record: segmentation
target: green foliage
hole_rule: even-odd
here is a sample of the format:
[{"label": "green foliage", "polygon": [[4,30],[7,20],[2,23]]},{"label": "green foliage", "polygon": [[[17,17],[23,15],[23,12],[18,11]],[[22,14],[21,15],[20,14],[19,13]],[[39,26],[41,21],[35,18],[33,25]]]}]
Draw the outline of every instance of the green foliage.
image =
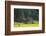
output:
[{"label": "green foliage", "polygon": [[[25,19],[27,21],[27,20],[30,20],[30,18],[32,18],[32,20],[37,20],[37,21],[40,20],[38,19],[39,18],[39,10],[38,9],[14,9],[14,18],[15,20],[17,19],[21,19],[22,20],[23,19],[24,20]],[[15,18],[17,18],[15,19]],[[26,18],[26,19],[25,18]]]}]

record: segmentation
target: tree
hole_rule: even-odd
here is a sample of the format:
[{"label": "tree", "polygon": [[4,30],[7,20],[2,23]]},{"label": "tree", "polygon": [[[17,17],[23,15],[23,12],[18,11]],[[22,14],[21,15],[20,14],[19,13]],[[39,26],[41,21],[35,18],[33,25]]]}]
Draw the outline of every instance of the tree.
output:
[{"label": "tree", "polygon": [[29,22],[33,23],[34,20],[38,21],[39,14],[39,10],[37,9],[14,9],[14,19],[18,22],[24,22],[28,23]]}]

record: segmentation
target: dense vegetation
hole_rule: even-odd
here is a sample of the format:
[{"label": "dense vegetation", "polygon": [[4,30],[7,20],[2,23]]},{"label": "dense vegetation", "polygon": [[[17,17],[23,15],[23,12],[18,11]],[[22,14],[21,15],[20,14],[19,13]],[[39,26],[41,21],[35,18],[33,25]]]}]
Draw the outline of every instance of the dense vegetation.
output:
[{"label": "dense vegetation", "polygon": [[14,21],[19,22],[29,23],[27,22],[33,23],[34,21],[38,21],[39,19],[38,20],[39,16],[39,10],[37,9],[14,9]]}]

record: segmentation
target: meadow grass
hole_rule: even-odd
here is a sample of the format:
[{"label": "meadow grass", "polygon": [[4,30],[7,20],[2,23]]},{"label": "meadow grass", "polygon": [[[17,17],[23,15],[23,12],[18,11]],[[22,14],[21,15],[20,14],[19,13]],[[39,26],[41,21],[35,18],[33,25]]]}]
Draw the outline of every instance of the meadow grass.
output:
[{"label": "meadow grass", "polygon": [[28,23],[27,25],[26,23],[14,22],[14,27],[38,27],[39,26],[38,22],[34,22],[34,24]]}]

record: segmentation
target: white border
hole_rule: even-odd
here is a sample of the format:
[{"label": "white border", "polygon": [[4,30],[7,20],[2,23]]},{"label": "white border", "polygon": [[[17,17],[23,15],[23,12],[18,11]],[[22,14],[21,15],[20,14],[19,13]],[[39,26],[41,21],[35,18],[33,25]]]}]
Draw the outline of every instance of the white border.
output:
[{"label": "white border", "polygon": [[[11,5],[11,31],[21,31],[32,30],[42,30],[42,7],[40,6],[28,6],[16,5]],[[21,27],[17,27],[19,28],[15,27],[14,29],[14,8],[18,8],[25,9],[39,9],[39,27],[23,27],[25,28]]]}]

